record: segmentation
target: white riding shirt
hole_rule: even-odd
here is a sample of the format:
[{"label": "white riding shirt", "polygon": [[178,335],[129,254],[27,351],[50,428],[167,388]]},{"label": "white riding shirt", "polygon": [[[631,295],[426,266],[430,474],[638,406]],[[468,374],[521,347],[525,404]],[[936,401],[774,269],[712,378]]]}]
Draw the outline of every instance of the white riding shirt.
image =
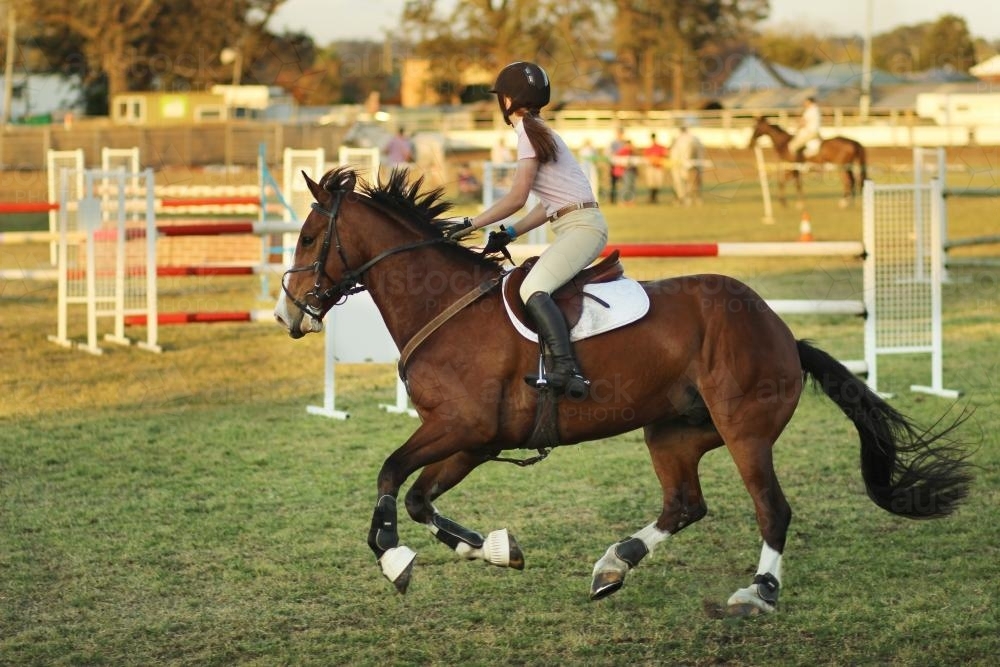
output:
[{"label": "white riding shirt", "polygon": [[[555,159],[539,165],[531,190],[544,205],[548,216],[566,205],[594,201],[596,199],[588,179],[562,138],[557,133],[552,133],[556,146]],[[517,137],[517,160],[528,159],[538,157],[523,127],[523,120],[518,116],[514,126]]]}]

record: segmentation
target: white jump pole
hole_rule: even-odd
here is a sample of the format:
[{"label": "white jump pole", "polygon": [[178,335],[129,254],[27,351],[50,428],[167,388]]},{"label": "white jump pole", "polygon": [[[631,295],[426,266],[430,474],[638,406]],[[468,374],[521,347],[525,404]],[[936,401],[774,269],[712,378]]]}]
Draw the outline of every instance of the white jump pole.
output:
[{"label": "white jump pole", "polygon": [[772,203],[769,186],[769,180],[767,175],[766,164],[763,156],[763,152],[759,145],[755,145],[754,150],[759,178],[761,187],[764,210],[764,216],[761,221],[765,224],[774,224],[775,221],[773,215]]},{"label": "white jump pole", "polygon": [[325,362],[324,367],[324,400],[322,406],[310,405],[306,408],[308,414],[343,420],[346,420],[349,416],[348,412],[336,409],[335,402],[335,364],[334,359],[335,337],[334,333],[336,313],[332,310],[327,315],[324,333]]}]

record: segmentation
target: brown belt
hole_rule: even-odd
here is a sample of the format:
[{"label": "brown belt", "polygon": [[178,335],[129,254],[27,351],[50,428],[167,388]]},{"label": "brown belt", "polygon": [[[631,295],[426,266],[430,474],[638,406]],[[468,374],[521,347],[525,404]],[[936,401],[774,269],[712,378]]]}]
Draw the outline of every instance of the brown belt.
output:
[{"label": "brown belt", "polygon": [[585,209],[599,208],[598,202],[594,201],[588,201],[590,202],[585,202],[570,204],[560,208],[547,219],[551,222],[567,214],[578,210]]}]

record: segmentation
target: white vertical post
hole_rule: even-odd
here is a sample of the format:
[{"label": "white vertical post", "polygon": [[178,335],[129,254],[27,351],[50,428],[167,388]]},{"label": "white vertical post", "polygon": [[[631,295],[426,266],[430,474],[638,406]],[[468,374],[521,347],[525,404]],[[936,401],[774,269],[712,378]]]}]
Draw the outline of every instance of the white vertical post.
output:
[{"label": "white vertical post", "polygon": [[[62,193],[70,191],[70,178],[62,179],[61,170],[68,168],[72,170],[75,177],[72,197],[77,198],[82,196],[83,183],[84,155],[83,148],[70,151],[62,151],[48,150],[47,158],[48,202],[54,202],[61,201]],[[64,209],[57,211],[49,211],[49,224],[50,232],[55,234],[60,223],[59,217]],[[58,261],[56,242],[51,242],[50,247],[50,263],[54,264]]]},{"label": "white vertical post", "polygon": [[162,348],[158,344],[158,294],[157,255],[156,251],[158,234],[156,221],[155,188],[155,181],[152,167],[144,170],[144,181],[146,189],[145,262],[145,291],[147,327],[146,341],[138,344],[140,348],[157,353],[162,352]]},{"label": "white vertical post", "polygon": [[942,180],[933,179],[930,188],[931,207],[929,244],[930,248],[931,298],[930,302],[931,328],[931,386],[911,385],[911,391],[931,394],[947,398],[959,398],[961,391],[943,388],[943,334],[942,311],[943,242],[941,222],[944,205]]},{"label": "white vertical post", "polygon": [[334,337],[335,319],[334,311],[332,310],[327,314],[324,332],[324,347],[325,353],[324,376],[324,401],[322,406],[307,406],[306,410],[308,414],[323,416],[343,420],[349,417],[349,413],[335,409],[335,341]]},{"label": "white vertical post", "polygon": [[941,185],[939,199],[940,206],[939,211],[939,225],[940,239],[942,250],[942,255],[941,282],[946,283],[950,282],[950,278],[946,264],[943,249],[948,240],[948,228],[947,207],[944,199],[947,195],[947,168],[945,147],[941,146],[937,148],[937,176]]},{"label": "white vertical post", "polygon": [[873,391],[878,391],[877,386],[878,379],[877,370],[877,312],[876,303],[877,299],[876,282],[877,278],[875,264],[878,259],[876,253],[875,216],[874,206],[875,202],[874,182],[865,179],[862,190],[863,204],[863,242],[866,254],[863,266],[863,298],[866,312],[864,328],[864,357],[867,367],[867,382]]},{"label": "white vertical post", "polygon": [[769,181],[762,149],[758,145],[754,145],[754,150],[756,162],[762,193],[764,212],[764,216],[761,221],[765,224],[774,224],[775,221],[773,215],[772,202],[769,187]]},{"label": "white vertical post", "polygon": [[[131,341],[125,336],[124,313],[126,306],[126,262],[127,258],[126,241],[127,199],[128,175],[123,168],[116,172],[103,171],[102,180],[104,189],[102,196],[104,207],[103,215],[114,212],[114,230],[115,258],[114,281],[114,333],[105,336],[105,340],[122,345],[130,345]],[[108,186],[112,179],[117,183],[117,195],[116,210],[109,211],[110,195]]]},{"label": "white vertical post", "polygon": [[69,210],[68,203],[69,199],[68,188],[69,175],[68,170],[64,168],[60,170],[58,186],[55,185],[56,181],[55,177],[51,172],[51,163],[49,178],[50,184],[50,200],[53,192],[58,188],[57,193],[59,208],[56,212],[56,228],[58,235],[56,258],[58,275],[57,292],[57,333],[53,336],[48,336],[48,340],[64,347],[69,347],[71,344],[68,338],[68,221]]},{"label": "white vertical post", "polygon": [[412,417],[418,417],[417,411],[409,407],[409,400],[407,390],[402,378],[397,377],[396,392],[396,400],[394,405],[384,404],[378,406],[390,413],[397,414],[406,414]]},{"label": "white vertical post", "polygon": [[85,195],[78,201],[78,211],[79,219],[85,231],[86,239],[85,247],[86,259],[86,293],[87,339],[85,345],[80,345],[81,349],[92,354],[99,355],[104,353],[97,344],[97,322],[98,312],[97,275],[98,271],[95,234],[101,224],[101,203],[99,199],[93,196],[93,182],[92,173],[86,173]]}]

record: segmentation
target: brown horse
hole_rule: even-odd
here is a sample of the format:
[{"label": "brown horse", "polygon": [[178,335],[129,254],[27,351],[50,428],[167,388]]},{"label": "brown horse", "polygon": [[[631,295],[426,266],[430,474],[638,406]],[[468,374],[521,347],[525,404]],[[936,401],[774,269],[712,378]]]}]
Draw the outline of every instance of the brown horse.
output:
[{"label": "brown horse", "polygon": [[[830,164],[842,166],[843,195],[839,206],[844,207],[853,203],[858,188],[867,178],[866,151],[860,143],[847,137],[839,136],[821,141],[818,153],[803,157],[806,163]],[[749,144],[750,149],[754,147],[758,138],[767,135],[784,164],[795,163],[791,169],[782,166],[779,178],[779,201],[785,206],[784,184],[789,180],[794,180],[799,204],[803,206],[803,195],[800,169],[797,164],[803,160],[789,151],[789,143],[793,136],[779,126],[771,123],[764,117],[758,117]],[[859,167],[859,178],[855,178],[853,167],[856,162]]]},{"label": "brown horse", "polygon": [[522,377],[539,369],[539,347],[513,330],[498,283],[504,274],[499,262],[447,238],[438,216],[448,208],[439,191],[420,193],[421,180],[407,186],[405,172],[392,172],[387,183],[357,185],[355,172],[342,168],[327,173],[318,184],[305,177],[316,202],[300,230],[292,268],[286,272],[275,315],[294,339],[322,329],[322,318],[338,301],[367,288],[401,354],[399,369],[422,424],[385,460],[377,476],[376,501],[368,541],[385,576],[403,593],[409,586],[415,553],[399,541],[396,500],[406,479],[420,470],[405,496],[405,511],[461,557],[518,569],[525,565],[521,549],[505,528],[483,535],[441,515],[433,503],[481,464],[500,458],[506,450],[539,449],[539,460],[551,447],[599,439],[641,428],[663,493],[662,510],[656,520],[609,547],[594,567],[590,596],[597,600],[618,590],[631,570],[662,541],[705,516],[708,509],[699,483],[698,464],[705,452],[726,445],[752,499],[763,543],[758,571],[750,585],[735,592],[728,602],[731,612],[744,614],[775,610],[781,578],[781,564],[791,513],[772,466],[772,448],[797,406],[807,376],[853,421],[861,441],[861,473],[871,500],[893,514],[916,518],[947,516],[966,495],[969,479],[961,450],[944,436],[962,420],[936,434],[917,428],[830,355],[792,335],[785,323],[747,285],[721,275],[698,275],[641,283],[651,306],[638,322],[575,343],[580,363],[592,382],[588,398],[570,400],[526,384]]}]

